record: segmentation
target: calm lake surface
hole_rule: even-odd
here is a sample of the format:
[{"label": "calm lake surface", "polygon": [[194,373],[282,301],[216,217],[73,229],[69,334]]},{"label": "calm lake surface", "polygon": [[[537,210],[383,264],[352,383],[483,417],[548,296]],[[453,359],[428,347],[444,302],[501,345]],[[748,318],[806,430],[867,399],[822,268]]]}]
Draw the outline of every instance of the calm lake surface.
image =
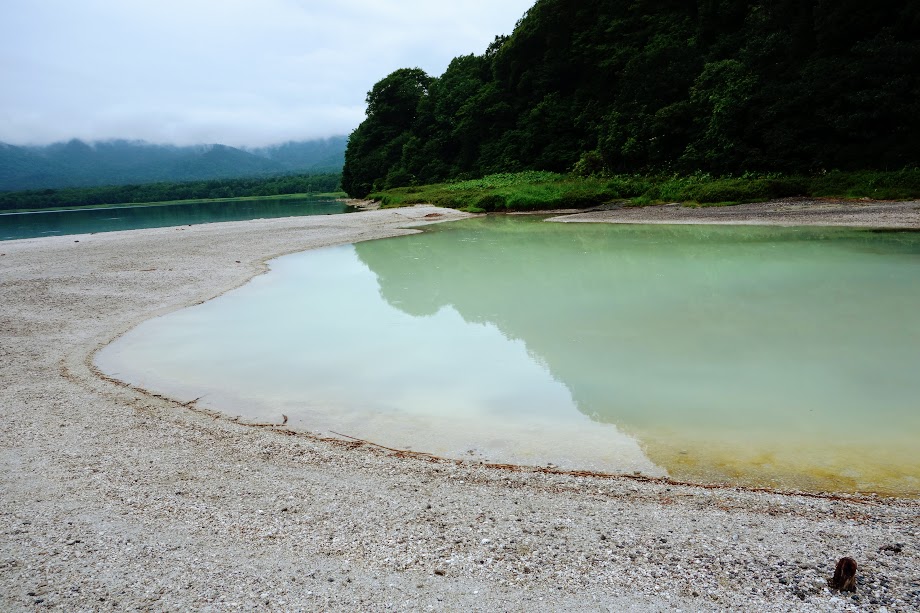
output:
[{"label": "calm lake surface", "polygon": [[546,223],[537,219],[495,217],[438,225],[421,234],[291,255],[272,261],[271,272],[220,298],[145,323],[98,354],[99,366],[123,380],[249,419],[279,421],[283,412],[297,428],[351,435],[384,444],[454,457],[670,476],[678,479],[802,489],[920,494],[920,233],[847,229],[738,226],[664,226]]},{"label": "calm lake surface", "polygon": [[347,212],[353,209],[339,201],[328,198],[299,198],[295,199],[263,199],[259,200],[142,205],[19,213],[0,213],[0,240],[8,240],[59,235],[66,235],[200,224],[205,223],[311,215],[333,214]]}]

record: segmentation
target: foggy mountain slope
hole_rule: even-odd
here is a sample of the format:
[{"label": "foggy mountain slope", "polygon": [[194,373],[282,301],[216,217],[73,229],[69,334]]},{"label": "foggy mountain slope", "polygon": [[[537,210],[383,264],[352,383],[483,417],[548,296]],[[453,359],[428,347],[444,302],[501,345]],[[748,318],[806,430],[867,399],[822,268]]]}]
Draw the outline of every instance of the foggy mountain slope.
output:
[{"label": "foggy mountain slope", "polygon": [[244,149],[220,145],[179,146],[150,144],[145,142],[118,140],[89,143],[77,140],[43,146],[17,146],[0,143],[0,191],[92,186],[234,178],[313,172],[338,172],[342,167],[347,139],[343,135],[314,141],[293,142],[255,149]]}]

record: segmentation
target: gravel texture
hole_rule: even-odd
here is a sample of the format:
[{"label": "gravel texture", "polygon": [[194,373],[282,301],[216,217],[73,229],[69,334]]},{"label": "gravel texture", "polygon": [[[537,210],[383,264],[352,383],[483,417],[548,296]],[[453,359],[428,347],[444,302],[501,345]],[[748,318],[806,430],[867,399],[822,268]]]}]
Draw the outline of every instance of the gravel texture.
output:
[{"label": "gravel texture", "polygon": [[[92,352],[144,319],[214,297],[265,270],[265,260],[292,251],[405,233],[401,228],[464,216],[456,211],[419,207],[328,217],[294,218],[0,242],[0,610],[490,610],[733,611],[920,610],[920,501],[913,499],[817,496],[686,485],[626,477],[579,476],[532,468],[500,468],[401,454],[367,444],[289,431],[279,425],[247,425],[101,378],[92,366]],[[856,594],[835,593],[826,584],[841,556],[851,556],[859,563]]]},{"label": "gravel texture", "polygon": [[676,204],[649,206],[608,205],[591,211],[553,218],[551,221],[574,222],[701,224],[805,225],[881,227],[885,228],[920,229],[920,201],[902,201],[898,202],[854,200],[789,198],[762,203],[756,203],[717,207],[687,207]]}]

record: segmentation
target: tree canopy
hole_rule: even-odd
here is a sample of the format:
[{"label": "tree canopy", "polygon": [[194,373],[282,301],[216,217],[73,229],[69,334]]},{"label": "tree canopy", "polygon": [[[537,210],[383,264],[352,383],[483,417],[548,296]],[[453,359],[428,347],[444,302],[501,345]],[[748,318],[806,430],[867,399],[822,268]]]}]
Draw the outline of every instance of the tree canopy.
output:
[{"label": "tree canopy", "polygon": [[455,58],[440,77],[432,78],[419,69],[400,69],[377,83],[368,95],[368,117],[349,137],[342,187],[356,197],[375,190],[522,170],[638,172],[793,172],[901,168],[920,161],[920,47],[920,4],[907,0],[879,0],[870,4],[853,0],[695,0],[539,0],[520,20],[511,36],[497,38],[483,54]]}]

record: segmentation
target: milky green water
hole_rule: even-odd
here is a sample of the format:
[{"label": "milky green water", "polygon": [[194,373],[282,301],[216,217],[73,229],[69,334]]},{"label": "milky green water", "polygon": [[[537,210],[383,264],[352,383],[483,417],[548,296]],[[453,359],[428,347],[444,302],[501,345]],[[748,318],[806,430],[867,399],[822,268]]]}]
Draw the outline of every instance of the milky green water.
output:
[{"label": "milky green water", "polygon": [[916,495],[920,488],[920,234],[849,229],[736,226],[663,226],[547,223],[536,219],[497,217],[438,225],[422,234],[285,256],[271,262],[271,272],[216,300],[147,322],[98,354],[99,366],[121,378],[186,400],[203,396],[200,403],[247,419],[280,421],[283,412],[294,427],[323,432],[333,431],[385,444],[454,457],[670,476],[678,479],[813,490],[864,491]]}]

